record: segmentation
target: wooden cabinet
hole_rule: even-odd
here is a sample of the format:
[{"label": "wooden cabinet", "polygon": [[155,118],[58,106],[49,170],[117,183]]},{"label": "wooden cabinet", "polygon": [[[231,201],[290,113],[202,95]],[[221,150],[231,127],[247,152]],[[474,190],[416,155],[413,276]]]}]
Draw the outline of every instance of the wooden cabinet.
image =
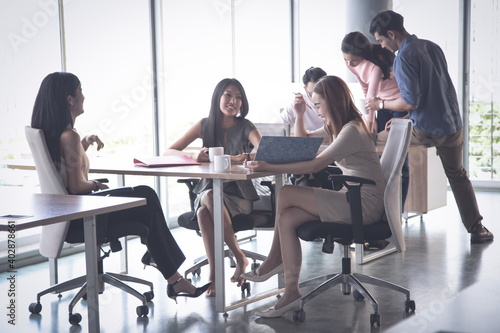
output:
[{"label": "wooden cabinet", "polygon": [[[447,202],[447,180],[439,156],[436,155],[436,149],[433,147],[428,148],[421,145],[410,145],[409,152],[410,184],[404,210],[404,218],[407,220],[413,217],[420,216],[434,209],[446,206]],[[378,134],[377,148],[377,153],[381,155],[385,146],[386,140],[386,136],[382,132]]]},{"label": "wooden cabinet", "polygon": [[407,213],[413,213],[422,214],[434,209],[446,206],[447,202],[447,180],[439,156],[436,155],[436,150],[434,147],[428,148],[421,146],[410,147],[409,154],[410,176],[410,181],[408,193],[404,210]]}]

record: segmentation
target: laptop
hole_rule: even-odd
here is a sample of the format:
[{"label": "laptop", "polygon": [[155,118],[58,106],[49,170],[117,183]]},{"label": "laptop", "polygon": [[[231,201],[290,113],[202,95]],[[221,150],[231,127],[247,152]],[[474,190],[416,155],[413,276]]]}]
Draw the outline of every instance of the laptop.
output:
[{"label": "laptop", "polygon": [[254,160],[258,161],[260,160],[275,164],[283,164],[310,160],[314,159],[323,140],[321,137],[294,137],[272,136],[263,136],[260,141]]}]

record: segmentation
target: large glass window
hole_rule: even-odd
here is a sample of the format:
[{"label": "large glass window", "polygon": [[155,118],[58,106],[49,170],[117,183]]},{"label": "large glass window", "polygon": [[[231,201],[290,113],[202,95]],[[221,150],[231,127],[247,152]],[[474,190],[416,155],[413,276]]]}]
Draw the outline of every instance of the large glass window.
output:
[{"label": "large glass window", "polygon": [[[59,26],[57,2],[30,0],[20,2],[4,1],[0,3],[0,20],[2,24],[0,28],[0,57],[1,61],[0,69],[0,112],[2,120],[0,124],[0,161],[13,158],[21,158],[30,154],[24,135],[24,127],[30,124],[33,105],[41,81],[48,73],[60,70],[61,66],[59,40]],[[22,185],[30,180],[26,178],[26,173],[15,173],[11,170],[0,168],[0,185]]]},{"label": "large glass window", "polygon": [[[57,2],[51,1],[26,0],[21,2],[13,1],[0,1],[0,42],[0,101],[0,166],[4,163],[8,159],[17,159],[26,158],[31,154],[25,139],[24,127],[30,124],[34,100],[42,80],[47,74],[61,69],[59,41],[59,31]],[[38,180],[34,172],[24,172],[11,170],[1,166],[0,167],[0,186],[24,186],[27,191],[32,192],[37,191]],[[37,241],[39,232],[36,228],[17,232],[17,247]],[[0,249],[6,249],[7,233],[3,232],[0,235]]]},{"label": "large glass window", "polygon": [[[80,79],[85,97],[85,114],[79,117],[75,126],[81,135],[96,134],[100,136],[105,145],[104,149],[98,152],[90,147],[87,153],[92,162],[92,157],[116,155],[132,160],[135,156],[153,155],[152,80],[149,11],[148,2],[144,1],[96,0],[64,1],[64,11],[67,70],[77,75]],[[139,183],[153,185],[152,177],[127,177],[127,185],[135,185]],[[113,176],[111,180],[115,185]]]},{"label": "large glass window", "polygon": [[393,10],[403,15],[405,28],[411,34],[415,34],[419,38],[429,40],[439,45],[442,49],[446,58],[450,75],[458,94],[461,89],[458,84],[462,69],[459,65],[462,55],[459,48],[462,35],[459,24],[461,19],[459,11],[459,2],[454,0],[441,0],[443,1],[427,0],[416,1],[408,0],[393,0]]},{"label": "large glass window", "polygon": [[[224,78],[235,77],[243,84],[249,100],[250,108],[248,119],[254,122],[268,122],[279,121],[279,108],[285,102],[276,98],[277,92],[289,85],[290,59],[289,1],[233,1],[227,0],[205,1],[201,0],[185,2],[164,0],[159,2],[159,51],[158,57],[160,72],[159,92],[162,143],[161,150],[165,149],[188,130],[196,121],[208,116],[212,93],[217,83]],[[177,215],[189,209],[187,187],[168,178],[168,211],[169,217]],[[197,140],[191,146],[201,148],[201,140]]]},{"label": "large glass window", "polygon": [[293,96],[290,90],[285,92],[285,101],[281,94],[290,84],[291,59],[290,52],[290,15],[289,0],[278,0],[272,1],[260,0],[252,1],[235,1],[234,48],[235,55],[234,60],[235,75],[244,86],[250,105],[250,111],[248,118],[254,122],[281,122],[279,115],[279,109]]},{"label": "large glass window", "polygon": [[[159,70],[160,136],[161,140],[160,153],[187,131],[194,123],[203,117],[208,116],[212,92],[218,82],[222,79],[228,77],[233,77],[232,60],[231,7],[226,1],[174,1],[164,0],[158,2],[158,56]],[[177,184],[174,179],[164,179],[168,189],[166,193],[168,204],[168,218],[173,217],[190,210],[187,187],[182,184]],[[201,148],[201,140],[197,140],[192,146]]]},{"label": "large glass window", "polygon": [[347,32],[346,29],[346,1],[342,0],[329,1],[317,0],[299,1],[298,9],[299,27],[299,40],[300,46],[299,63],[300,71],[298,80],[302,88],[303,85],[301,79],[305,71],[311,66],[320,67],[326,71],[328,75],[336,75],[346,80],[346,68],[341,50],[341,42]]},{"label": "large glass window", "polygon": [[472,1],[471,16],[470,84],[469,125],[469,171],[472,179],[500,181],[500,66],[499,62],[500,54],[500,49],[497,41],[500,40],[500,12],[498,0],[490,1]]}]

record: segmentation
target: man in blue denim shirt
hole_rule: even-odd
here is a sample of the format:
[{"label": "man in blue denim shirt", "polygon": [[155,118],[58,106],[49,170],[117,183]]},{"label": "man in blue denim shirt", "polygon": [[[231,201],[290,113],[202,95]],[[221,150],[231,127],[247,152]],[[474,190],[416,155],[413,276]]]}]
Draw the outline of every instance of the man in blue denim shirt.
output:
[{"label": "man in blue denim shirt", "polygon": [[479,212],[474,191],[462,162],[463,136],[463,127],[456,93],[448,72],[446,60],[443,52],[438,45],[430,41],[418,39],[416,35],[411,35],[405,30],[403,17],[399,14],[389,10],[378,13],[371,21],[370,31],[383,47],[398,53],[394,61],[393,69],[402,97],[395,100],[378,101],[387,109],[393,110],[408,111],[414,126],[412,137],[412,143],[422,144],[429,147],[434,146],[441,160],[460,212],[463,224],[471,235],[471,243],[480,243],[493,240],[493,234],[482,225],[482,217]]}]

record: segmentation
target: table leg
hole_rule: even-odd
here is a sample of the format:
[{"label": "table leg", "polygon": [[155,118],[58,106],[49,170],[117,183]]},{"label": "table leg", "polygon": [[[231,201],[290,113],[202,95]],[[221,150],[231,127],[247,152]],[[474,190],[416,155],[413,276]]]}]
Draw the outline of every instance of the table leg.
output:
[{"label": "table leg", "polygon": [[214,211],[214,240],[215,272],[216,294],[216,310],[218,313],[225,312],[225,304],[224,257],[224,252],[223,209],[223,199],[222,195],[223,191],[223,180],[219,179],[213,179],[213,189]]},{"label": "table leg", "polygon": [[[125,236],[122,238],[123,242],[122,247],[122,251],[120,251],[120,273],[123,274],[128,274],[128,238],[129,237]],[[117,183],[118,187],[124,187],[125,185],[125,175],[123,174],[118,174],[117,177]]]},{"label": "table leg", "polygon": [[96,229],[96,220],[95,216],[84,218],[84,231],[85,249],[86,265],[87,287],[87,297],[88,319],[88,324],[89,332],[100,333],[99,320],[98,289],[97,248]]},{"label": "table leg", "polygon": [[[275,204],[277,204],[278,196],[278,194],[284,183],[284,179],[285,175],[283,174],[279,174],[275,176]],[[278,289],[280,289],[284,288],[284,279],[282,275],[283,274],[278,274]]]}]

